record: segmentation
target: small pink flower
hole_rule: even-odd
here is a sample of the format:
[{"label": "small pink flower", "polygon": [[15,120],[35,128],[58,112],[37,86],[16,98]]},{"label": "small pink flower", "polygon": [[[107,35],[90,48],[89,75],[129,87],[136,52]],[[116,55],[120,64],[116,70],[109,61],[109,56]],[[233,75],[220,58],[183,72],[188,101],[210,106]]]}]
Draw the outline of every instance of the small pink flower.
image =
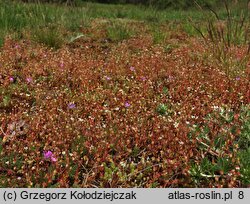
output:
[{"label": "small pink flower", "polygon": [[68,106],[69,109],[72,109],[76,108],[76,105],[73,103],[69,103]]},{"label": "small pink flower", "polygon": [[44,151],[43,154],[45,159],[48,160],[53,161],[51,162],[55,162],[58,160],[56,158],[51,151]]},{"label": "small pink flower", "polygon": [[167,80],[169,81],[167,82],[171,82],[174,81],[174,76],[170,75],[169,75]]},{"label": "small pink flower", "polygon": [[45,159],[50,159],[52,157],[53,153],[50,151],[44,151],[44,153],[43,154]]},{"label": "small pink flower", "polygon": [[130,71],[135,71],[135,67],[131,66],[130,69]]},{"label": "small pink flower", "polygon": [[126,108],[130,107],[131,106],[130,103],[127,102],[124,104]]},{"label": "small pink flower", "polygon": [[112,79],[108,76],[104,76],[104,77],[106,80],[110,80]]},{"label": "small pink flower", "polygon": [[142,82],[143,81],[146,81],[146,77],[141,77]]},{"label": "small pink flower", "polygon": [[30,83],[33,81],[31,77],[27,77],[26,80],[29,84]]},{"label": "small pink flower", "polygon": [[12,77],[9,78],[10,82],[14,82],[14,78]]},{"label": "small pink flower", "polygon": [[53,156],[50,158],[52,162],[56,162],[58,160]]},{"label": "small pink flower", "polygon": [[60,64],[61,69],[62,68],[64,67],[64,63],[62,61]]}]

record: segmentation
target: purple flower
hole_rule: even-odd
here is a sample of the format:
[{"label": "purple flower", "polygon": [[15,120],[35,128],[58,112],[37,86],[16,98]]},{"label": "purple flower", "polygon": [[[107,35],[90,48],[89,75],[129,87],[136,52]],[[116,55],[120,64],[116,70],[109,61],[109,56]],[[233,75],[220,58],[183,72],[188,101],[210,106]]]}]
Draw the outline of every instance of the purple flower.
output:
[{"label": "purple flower", "polygon": [[131,66],[130,69],[130,71],[135,71],[135,67]]},{"label": "purple flower", "polygon": [[73,109],[77,106],[73,103],[69,103],[68,106],[69,109]]},{"label": "purple flower", "polygon": [[57,160],[54,156],[50,156],[52,157],[50,158],[52,162],[56,162]]},{"label": "purple flower", "polygon": [[110,80],[112,79],[108,76],[104,76],[104,77],[106,80]]},{"label": "purple flower", "polygon": [[126,108],[130,107],[130,103],[127,102],[124,104]]},{"label": "purple flower", "polygon": [[14,82],[14,78],[12,76],[9,78],[10,82]]},{"label": "purple flower", "polygon": [[142,82],[143,81],[146,81],[146,77],[141,77]]},{"label": "purple flower", "polygon": [[239,75],[237,78],[236,76],[236,80],[239,81],[240,79]]},{"label": "purple flower", "polygon": [[51,151],[44,151],[43,154],[45,159],[48,160],[53,161],[51,162],[55,162],[58,160],[56,158]]},{"label": "purple flower", "polygon": [[18,49],[19,47],[18,43],[17,45],[16,43],[15,48]]},{"label": "purple flower", "polygon": [[26,80],[29,84],[30,83],[33,81],[31,77],[27,77]]},{"label": "purple flower", "polygon": [[45,159],[50,159],[53,155],[54,154],[50,151],[44,151],[44,153],[43,154]]},{"label": "purple flower", "polygon": [[64,68],[64,63],[62,61],[60,64],[61,69],[63,66]]}]

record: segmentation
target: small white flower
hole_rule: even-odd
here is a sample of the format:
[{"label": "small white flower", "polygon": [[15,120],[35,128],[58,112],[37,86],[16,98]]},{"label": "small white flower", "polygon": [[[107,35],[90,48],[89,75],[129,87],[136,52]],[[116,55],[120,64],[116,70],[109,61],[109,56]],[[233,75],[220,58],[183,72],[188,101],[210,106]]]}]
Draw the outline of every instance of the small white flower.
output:
[{"label": "small white flower", "polygon": [[185,143],[183,141],[179,141],[179,144],[182,145]]},{"label": "small white flower", "polygon": [[213,106],[212,107],[214,110],[218,110],[220,108],[217,106]]},{"label": "small white flower", "polygon": [[179,124],[178,122],[175,122],[174,125],[175,128],[178,128]]},{"label": "small white flower", "polygon": [[120,162],[120,165],[123,167],[127,166],[126,165],[126,163],[124,162]]}]

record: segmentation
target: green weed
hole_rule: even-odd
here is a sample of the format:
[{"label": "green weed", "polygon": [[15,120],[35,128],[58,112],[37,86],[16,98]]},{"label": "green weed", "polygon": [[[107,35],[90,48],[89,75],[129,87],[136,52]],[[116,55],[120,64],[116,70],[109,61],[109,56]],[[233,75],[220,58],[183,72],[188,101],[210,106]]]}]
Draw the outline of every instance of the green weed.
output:
[{"label": "green weed", "polygon": [[107,34],[108,38],[109,38],[114,41],[121,41],[132,37],[134,34],[133,30],[131,30],[129,26],[125,23],[119,22],[112,22],[110,26],[107,27]]},{"label": "green weed", "polygon": [[156,112],[161,115],[165,115],[166,114],[168,110],[168,106],[165,104],[161,104],[156,108]]},{"label": "green weed", "polygon": [[[205,43],[208,49],[212,54],[219,67],[225,72],[227,76],[235,77],[243,73],[247,66],[247,64],[250,58],[250,29],[250,24],[248,20],[249,17],[247,11],[243,10],[238,14],[237,9],[234,13],[228,2],[224,0],[224,10],[226,11],[225,16],[210,8],[210,13],[208,13],[200,7],[202,12],[207,19],[206,22],[206,28],[205,33],[202,27],[196,26],[196,23],[191,20],[192,25],[205,41]],[[237,50],[236,46],[241,46],[243,50],[245,49],[244,53],[239,53],[239,50]]]},{"label": "green weed", "polygon": [[240,118],[242,122],[241,132],[239,137],[238,138],[237,143],[239,146],[239,150],[238,155],[240,162],[240,166],[241,180],[245,186],[250,184],[250,111],[249,106],[244,106],[241,113]]},{"label": "green weed", "polygon": [[57,49],[61,47],[64,43],[64,38],[60,30],[56,28],[51,28],[47,27],[45,28],[33,30],[32,37],[36,42],[44,44],[46,46]]},{"label": "green weed", "polygon": [[[211,131],[208,126],[204,126],[201,130],[198,125],[189,136],[196,135],[195,137],[198,143],[197,147],[199,151],[206,152],[207,156],[198,163],[191,163],[190,174],[192,176],[195,183],[203,181],[208,181],[212,178],[219,178],[224,177],[218,172],[223,172],[224,176],[230,171],[234,169],[237,163],[233,163],[229,157],[225,155],[225,149],[227,149],[227,134],[235,134],[234,127],[227,129],[228,133],[220,134],[212,140],[210,139]],[[249,169],[250,165],[250,139],[249,135],[250,131],[250,112],[248,106],[243,106],[240,115],[240,120],[242,123],[240,134],[235,138],[234,145],[238,146],[238,150],[237,157],[239,159],[240,171],[241,175],[240,178],[244,185],[249,185],[250,181],[250,173]],[[222,108],[219,113],[218,121],[221,126],[233,122],[233,113]],[[215,115],[210,115],[207,120],[215,120]],[[229,155],[233,155],[233,146],[228,148],[232,151]]]},{"label": "green weed", "polygon": [[152,32],[153,43],[156,44],[164,44],[165,41],[167,37],[167,33],[161,30],[162,29],[158,26],[160,25],[156,25],[152,26],[151,32]]},{"label": "green weed", "polygon": [[246,185],[246,186],[250,184],[250,148],[247,149],[243,151],[239,152],[238,156],[240,161],[240,166],[241,180],[244,185]]}]

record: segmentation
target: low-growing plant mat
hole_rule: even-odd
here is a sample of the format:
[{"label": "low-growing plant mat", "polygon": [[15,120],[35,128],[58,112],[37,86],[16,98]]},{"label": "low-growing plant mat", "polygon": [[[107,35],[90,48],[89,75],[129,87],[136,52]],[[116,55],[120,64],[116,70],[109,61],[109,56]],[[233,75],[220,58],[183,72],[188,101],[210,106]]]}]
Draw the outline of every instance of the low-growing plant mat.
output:
[{"label": "low-growing plant mat", "polygon": [[181,34],[171,40],[178,43],[166,47],[154,43],[150,36],[136,36],[117,42],[106,40],[102,41],[83,37],[70,44],[54,50],[28,40],[17,40],[6,39],[0,53],[0,187],[7,187],[245,187],[249,185],[250,178],[249,169],[249,105],[250,99],[249,68],[241,75],[235,78],[230,78],[208,60],[203,45],[199,39],[193,39]]}]

